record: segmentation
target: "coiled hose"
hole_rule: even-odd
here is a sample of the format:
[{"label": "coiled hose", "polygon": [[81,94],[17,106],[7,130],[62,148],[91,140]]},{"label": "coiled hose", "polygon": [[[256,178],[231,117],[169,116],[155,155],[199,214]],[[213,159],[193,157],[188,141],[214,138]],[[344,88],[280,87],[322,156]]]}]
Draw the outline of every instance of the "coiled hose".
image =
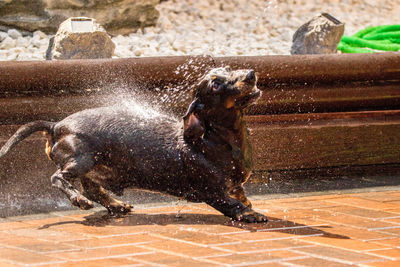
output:
[{"label": "coiled hose", "polygon": [[362,30],[351,36],[344,35],[338,45],[337,49],[343,53],[373,53],[381,51],[400,51],[400,23],[395,25],[388,25],[376,26],[368,27]]}]

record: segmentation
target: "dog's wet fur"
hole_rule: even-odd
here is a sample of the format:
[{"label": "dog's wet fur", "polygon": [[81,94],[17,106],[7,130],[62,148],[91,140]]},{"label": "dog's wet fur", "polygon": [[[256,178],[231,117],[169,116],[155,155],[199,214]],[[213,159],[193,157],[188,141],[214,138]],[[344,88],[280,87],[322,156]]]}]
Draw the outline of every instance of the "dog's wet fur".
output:
[{"label": "dog's wet fur", "polygon": [[[193,100],[181,122],[163,115],[152,118],[146,118],[124,106],[105,107],[85,110],[71,115],[59,122],[35,121],[22,126],[7,142],[0,151],[1,158],[16,144],[34,132],[43,130],[47,136],[46,152],[48,156],[57,166],[57,170],[51,177],[52,185],[60,189],[70,200],[72,204],[82,209],[89,209],[93,207],[93,201],[102,205],[112,214],[125,214],[131,211],[131,206],[109,196],[106,189],[120,196],[125,188],[136,188],[161,192],[196,202],[205,202],[232,219],[249,222],[267,222],[267,217],[252,210],[251,202],[246,197],[242,186],[251,174],[252,161],[251,148],[247,138],[248,132],[243,116],[243,109],[253,102],[261,95],[256,86],[257,79],[254,70],[240,70],[232,71],[229,67],[213,69],[207,73],[193,89]],[[82,193],[72,185],[75,179],[80,179],[83,189]]]}]

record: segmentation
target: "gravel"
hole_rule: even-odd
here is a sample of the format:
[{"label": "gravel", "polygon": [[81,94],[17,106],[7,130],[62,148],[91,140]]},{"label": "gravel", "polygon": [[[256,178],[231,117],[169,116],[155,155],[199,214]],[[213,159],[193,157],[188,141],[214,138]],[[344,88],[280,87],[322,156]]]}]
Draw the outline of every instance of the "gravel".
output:
[{"label": "gravel", "polygon": [[[399,23],[396,19],[400,13],[400,0],[272,0],[268,1],[254,0],[168,0],[159,4],[160,17],[156,27],[150,27],[127,36],[116,36],[112,38],[116,46],[114,58],[153,56],[190,55],[208,54],[216,56],[289,54],[292,41],[292,36],[298,27],[323,12],[329,13],[341,21],[345,23],[345,34],[352,34],[361,29],[370,26]],[[50,36],[38,31],[34,32],[32,36],[23,36],[16,30],[12,29],[7,32],[0,32],[0,60],[44,60]]]}]

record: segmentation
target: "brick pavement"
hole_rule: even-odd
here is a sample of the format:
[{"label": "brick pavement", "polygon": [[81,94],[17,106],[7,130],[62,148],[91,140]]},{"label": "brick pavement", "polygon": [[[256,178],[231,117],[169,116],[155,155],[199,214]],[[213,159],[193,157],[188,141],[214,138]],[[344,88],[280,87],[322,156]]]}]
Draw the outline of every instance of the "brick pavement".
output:
[{"label": "brick pavement", "polygon": [[353,264],[361,266],[400,266],[400,190],[351,194],[336,194],[252,201],[255,209],[269,215],[270,222],[266,224],[249,224],[232,222],[205,204],[194,204],[151,207],[145,206],[136,209],[134,214],[121,218],[111,218],[103,210],[58,212],[37,215],[8,218],[0,220],[0,266],[195,266],[344,266]]}]

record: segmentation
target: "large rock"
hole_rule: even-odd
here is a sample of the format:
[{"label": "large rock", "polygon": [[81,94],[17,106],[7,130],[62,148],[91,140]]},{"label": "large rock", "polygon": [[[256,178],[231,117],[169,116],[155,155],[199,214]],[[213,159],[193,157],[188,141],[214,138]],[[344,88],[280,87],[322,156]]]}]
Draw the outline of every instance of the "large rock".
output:
[{"label": "large rock", "polygon": [[344,32],[344,24],[332,16],[326,13],[322,13],[321,15],[314,18],[300,27],[293,35],[293,43],[291,49],[291,54],[331,54],[337,52],[337,46],[340,41],[342,36]]},{"label": "large rock", "polygon": [[106,58],[111,58],[114,52],[115,46],[107,32],[93,19],[84,17],[74,17],[62,22],[55,36],[50,42],[48,51],[46,54],[46,59],[83,59]]},{"label": "large rock", "polygon": [[76,17],[81,16],[95,18],[109,33],[114,35],[123,34],[134,32],[138,29],[155,25],[159,16],[159,12],[154,8],[161,0],[62,0],[0,0],[0,30],[6,31],[11,28],[32,32],[40,30],[46,33],[55,33],[61,23],[70,17]]}]

